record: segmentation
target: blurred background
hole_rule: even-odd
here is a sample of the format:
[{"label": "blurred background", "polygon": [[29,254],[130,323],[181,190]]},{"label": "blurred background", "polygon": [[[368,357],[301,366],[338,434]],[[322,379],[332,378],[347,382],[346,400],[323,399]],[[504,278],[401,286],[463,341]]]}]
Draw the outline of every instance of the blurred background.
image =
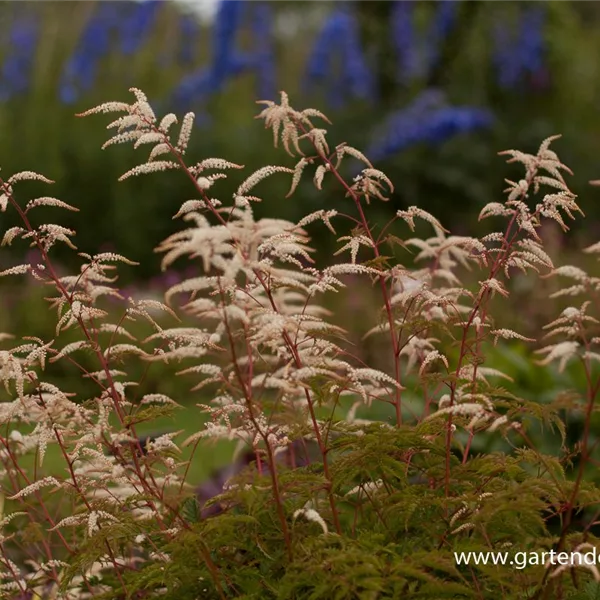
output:
[{"label": "blurred background", "polygon": [[[502,201],[503,179],[521,174],[496,153],[510,147],[534,153],[544,137],[562,133],[554,148],[576,174],[569,180],[588,218],[568,237],[573,248],[600,239],[600,189],[588,187],[588,180],[600,178],[600,2],[377,1],[331,2],[321,1],[113,1],[27,2],[0,2],[0,165],[4,175],[29,168],[57,181],[51,191],[29,183],[30,196],[50,193],[81,209],[79,213],[49,211],[62,225],[77,229],[76,243],[82,252],[114,250],[142,264],[134,269],[120,269],[122,282],[128,290],[161,291],[182,273],[160,274],[156,245],[181,226],[171,220],[182,202],[194,196],[189,182],[174,172],[116,182],[119,176],[147,155],[128,146],[99,150],[107,135],[103,118],[77,119],[74,114],[107,100],[130,101],[129,86],[144,89],[157,113],[195,111],[197,119],[188,154],[196,159],[222,157],[247,166],[247,173],[266,164],[293,165],[294,160],[272,147],[272,137],[254,117],[257,99],[277,99],[279,90],[287,90],[294,108],[318,107],[331,118],[330,143],[347,142],[360,149],[397,184],[390,202],[371,206],[371,222],[385,224],[397,209],[416,204],[430,211],[457,234],[478,233],[478,211],[489,201]],[[54,337],[54,315],[36,309],[42,294],[21,281],[0,283],[0,331]],[[342,207],[343,193],[333,185],[318,194],[308,176],[293,198],[285,200],[289,180],[277,177],[263,184],[265,202],[257,206],[257,214],[296,220],[321,206]],[[524,387],[542,396],[557,388],[559,379],[539,375],[517,347],[508,354],[500,347],[498,368],[512,368]],[[535,288],[541,302],[533,303],[532,289],[524,282],[520,299],[529,300],[535,314],[523,307],[513,315],[525,324],[546,320],[548,288]],[[181,384],[156,366],[146,380],[166,394]],[[0,249],[0,269],[22,262],[23,246]],[[55,259],[66,269],[78,269],[78,257],[67,249],[56,248]],[[369,312],[368,296],[352,299],[339,311]],[[324,235],[314,241],[322,256],[330,255],[335,241]],[[227,200],[244,175],[220,184],[220,197]],[[1,232],[17,222],[10,210],[0,214]],[[558,241],[555,250],[568,253],[571,248]],[[76,391],[81,382],[73,379],[67,387]],[[344,175],[353,176],[351,162]],[[74,375],[67,370],[57,378]]]}]

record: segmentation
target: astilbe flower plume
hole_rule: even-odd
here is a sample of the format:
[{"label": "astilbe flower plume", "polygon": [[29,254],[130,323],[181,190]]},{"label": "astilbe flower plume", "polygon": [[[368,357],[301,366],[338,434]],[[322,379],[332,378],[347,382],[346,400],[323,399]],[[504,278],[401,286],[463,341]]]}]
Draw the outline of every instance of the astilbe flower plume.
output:
[{"label": "astilbe flower plume", "polygon": [[[208,429],[191,437],[187,443],[194,443],[198,438],[221,436],[264,448],[265,459],[274,474],[273,457],[278,447],[287,445],[296,429],[315,437],[327,467],[322,429],[314,409],[314,399],[306,386],[316,377],[330,377],[337,381],[340,392],[350,393],[354,390],[367,404],[402,387],[395,379],[375,369],[363,368],[344,358],[342,349],[327,337],[340,331],[324,319],[326,313],[315,301],[322,293],[343,287],[340,276],[351,273],[379,276],[378,269],[354,263],[336,265],[320,270],[314,267],[307,235],[302,226],[279,219],[254,220],[252,204],[259,199],[253,190],[265,178],[286,173],[293,175],[292,191],[307,161],[301,159],[296,169],[272,166],[264,167],[247,178],[235,192],[235,208],[222,206],[206,193],[213,183],[226,176],[221,170],[241,167],[220,159],[209,159],[185,168],[181,158],[191,129],[183,127],[176,143],[170,140],[169,128],[174,121],[169,115],[159,125],[144,96],[135,89],[138,100],[134,105],[108,104],[99,107],[96,112],[124,110],[129,114],[114,122],[119,129],[136,123],[136,128],[116,135],[113,141],[155,144],[150,161],[132,169],[124,177],[170,169],[185,170],[196,186],[198,199],[184,203],[179,214],[193,226],[170,237],[158,249],[165,253],[163,268],[168,268],[179,256],[194,256],[201,260],[205,275],[186,280],[172,287],[166,294],[167,304],[180,294],[193,294],[183,307],[189,314],[216,326],[209,328],[166,329],[150,337],[170,342],[170,350],[147,360],[171,360],[185,357],[207,357],[201,364],[184,371],[203,376],[197,387],[231,381],[215,399],[209,411],[212,416]],[[313,119],[325,118],[316,110],[298,112],[292,109],[283,94],[281,107],[269,101],[261,116],[291,154],[302,137],[307,137],[319,152],[329,152],[321,130],[313,126]],[[367,160],[367,167],[349,190],[351,194],[382,199],[383,187],[392,185],[384,174],[370,167]],[[267,418],[261,407],[263,393],[276,394],[287,419],[281,422],[276,413]],[[233,353],[228,367],[209,360],[215,347],[229,347]],[[339,164],[345,154],[360,158],[360,152],[344,146],[336,150]],[[170,152],[175,160],[155,160],[156,155]],[[334,212],[326,216],[318,212],[314,219],[332,219]],[[301,137],[296,129],[301,126],[307,128],[307,135]],[[336,522],[334,502],[330,495],[330,506]],[[248,343],[238,347],[245,336]]]}]

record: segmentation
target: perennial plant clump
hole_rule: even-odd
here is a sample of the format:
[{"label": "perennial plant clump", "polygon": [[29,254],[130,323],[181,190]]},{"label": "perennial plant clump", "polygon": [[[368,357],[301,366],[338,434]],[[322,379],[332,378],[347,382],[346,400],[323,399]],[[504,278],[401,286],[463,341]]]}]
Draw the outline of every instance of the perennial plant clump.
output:
[{"label": "perennial plant clump", "polygon": [[[316,109],[294,110],[283,92],[279,103],[264,100],[259,116],[291,159],[291,166],[267,165],[241,179],[233,199],[218,198],[219,180],[237,175],[244,167],[225,159],[186,156],[195,115],[157,117],[143,92],[133,88],[133,102],[107,102],[82,114],[118,113],[105,147],[120,143],[151,147],[148,158],[120,179],[173,169],[189,180],[193,198],[184,200],[175,216],[185,226],[158,245],[164,271],[183,258],[193,261],[198,273],[166,289],[164,302],[123,297],[116,284],[115,265],[132,262],[117,253],[81,254],[80,273],[61,275],[51,256],[57,243],[74,248],[74,230],[36,220],[39,206],[78,210],[51,195],[24,201],[25,181],[52,182],[29,170],[1,179],[0,210],[17,212],[21,223],[3,233],[3,245],[25,242],[37,249],[41,262],[17,264],[0,274],[30,276],[49,289],[48,303],[56,312],[56,339],[1,334],[0,371],[5,396],[0,406],[0,444],[2,505],[0,541],[0,593],[6,598],[566,598],[598,593],[600,576],[596,565],[532,564],[521,571],[510,565],[457,564],[456,553],[472,551],[572,551],[595,546],[600,489],[587,476],[597,454],[591,431],[598,387],[597,279],[578,266],[556,266],[544,248],[541,226],[550,219],[567,231],[566,221],[582,213],[564,177],[570,172],[550,147],[555,138],[544,140],[535,155],[513,150],[504,154],[522,170],[519,179],[507,182],[506,199],[484,206],[479,217],[495,223],[482,237],[454,236],[433,216],[416,205],[397,211],[394,222],[382,227],[369,222],[369,205],[386,200],[394,185],[360,150],[328,139],[326,117]],[[494,306],[507,301],[513,276],[520,271],[571,280],[554,294],[571,302],[541,334],[536,361],[550,369],[578,360],[588,387],[547,404],[516,396],[509,377],[485,358],[492,344],[536,341],[504,326]],[[187,476],[190,461],[180,458],[183,446],[199,450],[221,437],[253,450],[256,460],[209,502],[219,514],[207,518]],[[346,293],[348,283],[364,280],[379,293],[381,310],[368,333],[391,358],[389,371],[364,363],[345,341],[346,333],[327,309],[329,295]],[[323,195],[343,192],[339,208],[324,207],[295,223],[275,218],[254,219],[263,179],[288,177],[290,198],[303,178],[311,178]],[[160,391],[138,397],[128,375],[129,361],[141,359],[147,363],[172,362],[210,400],[188,408]],[[208,414],[206,427],[186,439],[171,431],[141,445],[137,426],[177,410],[200,410]],[[72,363],[98,387],[92,397],[80,397],[49,382],[46,373],[62,362]],[[315,264],[310,231],[336,234],[340,246],[332,264]],[[584,435],[575,448],[566,448],[561,410],[584,413]],[[563,443],[552,456],[543,454],[535,445],[538,423],[561,432]],[[48,474],[44,460],[51,445],[60,451],[62,472]],[[500,452],[476,452],[474,443],[483,438],[505,440]],[[339,166],[350,161],[362,164],[355,179],[345,181]],[[138,320],[151,329],[141,340],[129,328]],[[295,450],[311,447],[310,460],[294,461]],[[77,341],[63,342],[67,329],[79,332]],[[79,358],[85,354],[97,365],[91,372]],[[123,310],[116,314],[106,299],[116,300]],[[600,252],[600,243],[585,252]]]}]

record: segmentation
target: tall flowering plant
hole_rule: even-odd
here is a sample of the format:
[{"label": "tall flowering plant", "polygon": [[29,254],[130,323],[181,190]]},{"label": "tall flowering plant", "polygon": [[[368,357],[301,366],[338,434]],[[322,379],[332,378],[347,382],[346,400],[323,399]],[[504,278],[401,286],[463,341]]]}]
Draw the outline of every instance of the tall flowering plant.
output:
[{"label": "tall flowering plant", "polygon": [[[374,203],[386,201],[394,183],[357,148],[329,141],[327,116],[315,109],[295,110],[284,92],[279,102],[264,100],[259,116],[293,161],[293,166],[267,165],[242,177],[230,201],[219,199],[219,186],[244,167],[226,159],[189,156],[194,114],[157,116],[144,93],[133,87],[133,102],[106,102],[82,114],[118,113],[105,148],[119,143],[150,148],[147,160],[123,173],[121,180],[173,170],[187,180],[195,198],[184,200],[176,214],[186,225],[159,244],[163,270],[187,256],[199,271],[166,289],[164,302],[122,297],[111,268],[129,260],[117,253],[82,254],[79,274],[59,275],[50,256],[58,243],[74,249],[72,229],[36,220],[39,207],[78,209],[50,195],[22,201],[24,181],[51,182],[29,170],[1,179],[0,209],[14,211],[22,223],[4,232],[3,245],[26,241],[38,249],[40,263],[15,265],[0,275],[29,275],[55,291],[48,300],[57,312],[56,341],[27,337],[0,353],[0,373],[8,399],[0,405],[3,510],[0,541],[1,589],[9,597],[77,598],[298,597],[361,597],[375,589],[378,597],[503,597],[566,598],[582,585],[566,571],[580,570],[591,591],[599,589],[598,569],[587,563],[536,562],[516,579],[509,567],[473,570],[456,561],[456,555],[472,550],[525,553],[579,551],[595,546],[594,517],[580,525],[574,516],[600,502],[600,491],[584,476],[596,453],[590,428],[600,381],[593,365],[599,356],[594,300],[564,310],[546,329],[555,341],[538,348],[540,365],[579,361],[589,383],[578,398],[545,405],[518,396],[496,382],[508,377],[486,359],[486,348],[500,340],[536,341],[497,323],[492,303],[508,296],[514,269],[573,279],[557,295],[593,294],[598,281],[576,266],[555,267],[539,236],[543,220],[555,221],[561,228],[581,210],[564,177],[570,173],[545,139],[534,155],[514,150],[504,153],[524,171],[518,181],[508,181],[505,200],[485,205],[479,217],[498,219],[498,228],[482,237],[452,235],[434,216],[416,205],[395,213],[408,230],[403,238],[376,231],[367,217]],[[141,444],[136,425],[170,411],[178,402],[160,391],[135,398],[125,365],[135,355],[151,364],[174,361],[211,399],[197,407],[210,417],[205,428],[182,441],[174,431]],[[381,312],[367,335],[381,337],[381,349],[392,357],[389,372],[364,363],[344,345],[345,330],[332,322],[325,305],[326,295],[344,293],[348,275],[366,279],[379,292]],[[255,459],[211,501],[220,514],[210,518],[185,481],[190,462],[181,460],[182,446],[197,448],[223,437],[251,450]],[[326,181],[341,186],[348,206],[342,209],[322,208],[297,221],[254,217],[265,180],[287,177],[290,198],[305,177],[320,191]],[[587,414],[583,442],[563,457],[542,455],[532,443],[528,432],[534,419],[564,430],[558,412],[566,407]],[[80,399],[48,382],[43,371],[59,361],[71,361],[98,386],[94,395]],[[338,263],[319,265],[313,257],[309,230],[322,226],[336,236]],[[515,451],[480,456],[471,451],[475,437],[502,435]],[[416,251],[417,270],[383,253],[388,244]],[[41,470],[49,446],[58,448],[66,471],[50,475]],[[359,161],[363,168],[352,180],[344,179],[339,167],[347,160]],[[112,296],[124,304],[121,317],[113,321],[102,300]],[[132,334],[127,325],[140,319],[153,329],[143,340]],[[301,463],[277,458],[313,446]],[[61,332],[75,328],[80,339],[61,346]],[[80,363],[81,352],[90,355],[97,366],[92,372]],[[351,235],[335,234],[344,219],[352,223]],[[558,531],[549,531],[548,517],[562,515]],[[464,282],[466,268],[480,273],[473,285]],[[581,457],[572,480],[567,475],[575,453]],[[385,418],[373,418],[372,407],[388,409]],[[160,315],[183,320],[168,326]]]}]

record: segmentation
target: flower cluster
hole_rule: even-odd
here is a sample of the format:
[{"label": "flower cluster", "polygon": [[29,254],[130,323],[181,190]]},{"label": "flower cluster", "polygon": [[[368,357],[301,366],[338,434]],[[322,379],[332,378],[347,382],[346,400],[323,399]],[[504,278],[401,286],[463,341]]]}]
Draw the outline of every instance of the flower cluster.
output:
[{"label": "flower cluster", "polygon": [[544,36],[544,28],[547,10],[544,6],[527,5],[522,8],[517,27],[510,28],[504,23],[497,23],[494,32],[495,49],[494,54],[494,62],[496,67],[498,83],[502,88],[513,89],[525,82],[527,78],[541,84],[544,71],[545,63],[546,42]]},{"label": "flower cluster", "polygon": [[195,46],[200,34],[200,27],[197,19],[193,15],[185,14],[180,17],[178,30],[181,41],[177,58],[182,65],[193,65],[195,58]]},{"label": "flower cluster", "polygon": [[111,29],[119,23],[118,7],[112,2],[97,3],[93,14],[89,20],[73,54],[66,64],[62,74],[59,92],[61,100],[66,103],[71,103],[77,100],[82,92],[89,91],[94,85],[99,62],[110,50],[111,44]]},{"label": "flower cluster", "polygon": [[[275,59],[274,55],[271,7],[265,1],[247,4],[241,0],[225,0],[219,3],[213,26],[211,45],[211,61],[209,65],[201,68],[184,77],[172,93],[172,102],[180,109],[187,109],[194,105],[202,105],[209,96],[221,90],[227,80],[249,70],[254,70],[258,77],[258,88],[262,91],[273,92],[275,76]],[[249,15],[255,46],[252,52],[242,52],[237,49],[238,33],[246,17]]]},{"label": "flower cluster", "polygon": [[329,93],[329,101],[334,105],[341,106],[348,98],[373,99],[375,94],[375,83],[372,70],[368,64],[361,46],[358,21],[355,7],[344,6],[334,10],[325,22],[313,45],[306,67],[305,79],[308,91],[317,84],[324,85]]},{"label": "flower cluster", "polygon": [[425,76],[435,65],[438,59],[441,46],[456,24],[460,2],[453,1],[443,1],[437,2],[435,13],[429,25],[428,31],[420,36],[416,35],[415,12],[417,3],[409,0],[396,0],[392,9],[391,22],[393,40],[398,59],[398,74],[401,81],[407,82]]},{"label": "flower cluster", "polygon": [[39,34],[39,20],[31,16],[21,15],[16,19],[9,33],[10,50],[2,66],[1,73],[1,83],[0,100],[8,100],[14,96],[23,94],[29,90]]},{"label": "flower cluster", "polygon": [[141,45],[150,33],[157,19],[159,11],[162,8],[163,0],[148,0],[129,6],[119,20],[119,26],[120,48],[121,53],[126,56],[132,55],[138,51]]},{"label": "flower cluster", "polygon": [[493,123],[493,116],[489,110],[468,106],[449,106],[444,101],[443,95],[438,90],[425,90],[407,107],[389,115],[378,129],[374,139],[367,149],[368,156],[374,161],[378,161],[394,155],[409,147],[420,143],[439,144],[459,134],[470,132],[479,129],[489,128]]}]

